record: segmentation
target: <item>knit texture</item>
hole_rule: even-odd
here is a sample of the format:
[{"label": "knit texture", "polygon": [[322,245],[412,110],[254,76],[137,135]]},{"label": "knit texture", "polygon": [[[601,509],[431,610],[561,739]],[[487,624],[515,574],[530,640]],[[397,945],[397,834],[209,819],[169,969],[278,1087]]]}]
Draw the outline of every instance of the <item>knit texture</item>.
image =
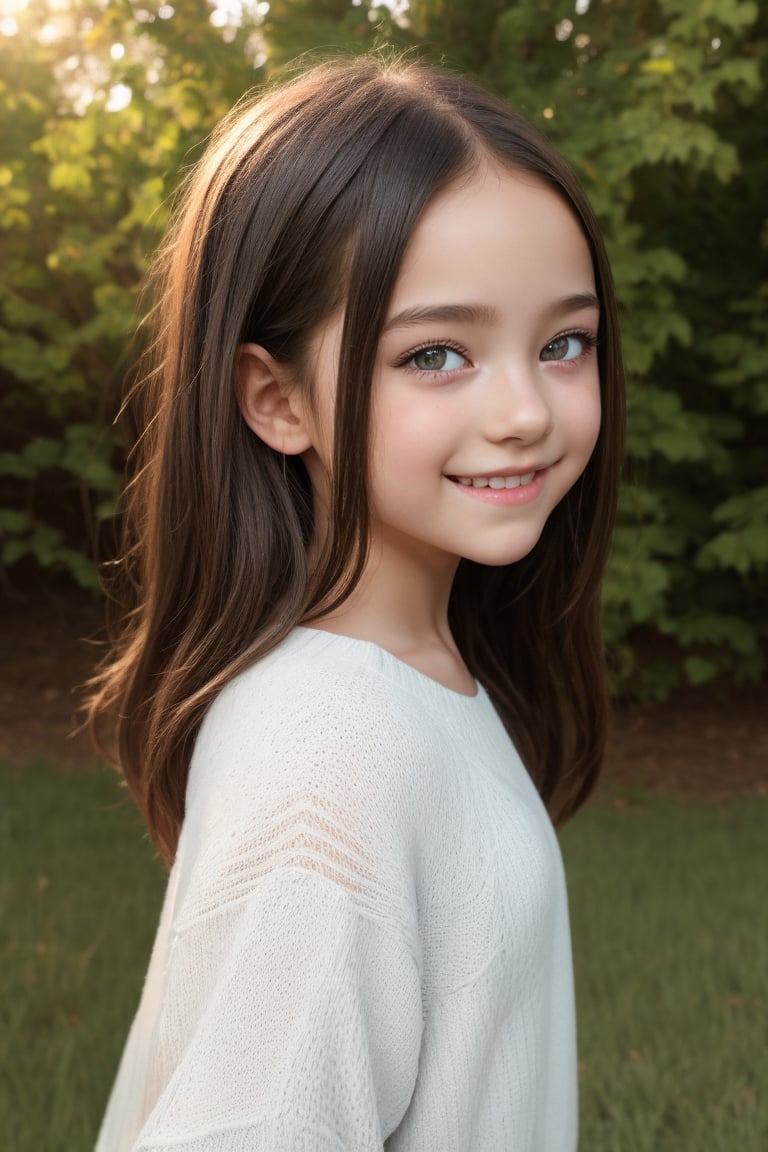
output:
[{"label": "knit texture", "polygon": [[169,1149],[181,1152],[573,1152],[577,1143],[576,1057],[572,967],[566,892],[558,839],[537,793],[483,688],[473,698],[451,691],[367,642],[299,627],[279,648],[228,685],[212,705],[198,735],[190,771],[185,820],[144,988],[99,1137],[97,1152]]}]

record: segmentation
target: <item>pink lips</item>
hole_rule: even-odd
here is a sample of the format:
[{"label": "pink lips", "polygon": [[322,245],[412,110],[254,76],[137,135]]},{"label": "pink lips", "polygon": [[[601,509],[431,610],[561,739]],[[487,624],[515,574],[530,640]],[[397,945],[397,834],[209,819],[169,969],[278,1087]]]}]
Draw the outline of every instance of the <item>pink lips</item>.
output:
[{"label": "pink lips", "polygon": [[477,487],[459,484],[458,479],[451,478],[457,489],[471,498],[488,504],[505,507],[515,507],[527,504],[535,500],[543,488],[543,480],[549,469],[537,471],[532,481],[527,484],[512,488]]}]

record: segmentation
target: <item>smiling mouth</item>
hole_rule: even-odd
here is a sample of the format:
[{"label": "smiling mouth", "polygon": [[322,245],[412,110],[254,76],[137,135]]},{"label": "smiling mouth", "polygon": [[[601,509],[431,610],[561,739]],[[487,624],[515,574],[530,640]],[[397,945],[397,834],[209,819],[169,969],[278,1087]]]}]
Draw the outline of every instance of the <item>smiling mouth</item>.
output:
[{"label": "smiling mouth", "polygon": [[501,489],[511,489],[527,485],[532,483],[537,474],[536,470],[522,475],[475,477],[466,477],[458,476],[450,478],[464,487]]}]

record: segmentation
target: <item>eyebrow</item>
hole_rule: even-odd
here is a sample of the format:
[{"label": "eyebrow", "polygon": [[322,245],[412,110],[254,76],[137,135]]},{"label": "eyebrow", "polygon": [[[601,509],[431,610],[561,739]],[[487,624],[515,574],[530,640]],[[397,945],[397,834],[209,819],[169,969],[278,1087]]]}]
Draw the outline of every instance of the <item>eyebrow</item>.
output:
[{"label": "eyebrow", "polygon": [[[485,305],[477,304],[448,304],[423,307],[417,306],[407,308],[393,316],[385,325],[384,332],[414,326],[424,323],[449,322],[461,322],[479,324],[491,324],[498,319],[496,310]],[[600,309],[600,301],[593,292],[572,294],[557,300],[547,310],[549,314],[557,315],[587,309]]]}]

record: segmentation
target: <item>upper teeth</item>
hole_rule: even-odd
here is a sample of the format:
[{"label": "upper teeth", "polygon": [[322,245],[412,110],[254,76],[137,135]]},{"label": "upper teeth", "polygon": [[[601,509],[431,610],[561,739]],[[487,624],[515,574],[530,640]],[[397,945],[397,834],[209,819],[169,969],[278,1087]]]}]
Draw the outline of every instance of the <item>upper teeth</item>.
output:
[{"label": "upper teeth", "polygon": [[495,489],[508,488],[515,488],[522,485],[526,485],[532,482],[536,474],[534,471],[526,474],[503,477],[499,477],[495,476],[470,478],[466,477],[457,477],[459,483],[465,486],[471,486],[477,488],[490,487]]}]

